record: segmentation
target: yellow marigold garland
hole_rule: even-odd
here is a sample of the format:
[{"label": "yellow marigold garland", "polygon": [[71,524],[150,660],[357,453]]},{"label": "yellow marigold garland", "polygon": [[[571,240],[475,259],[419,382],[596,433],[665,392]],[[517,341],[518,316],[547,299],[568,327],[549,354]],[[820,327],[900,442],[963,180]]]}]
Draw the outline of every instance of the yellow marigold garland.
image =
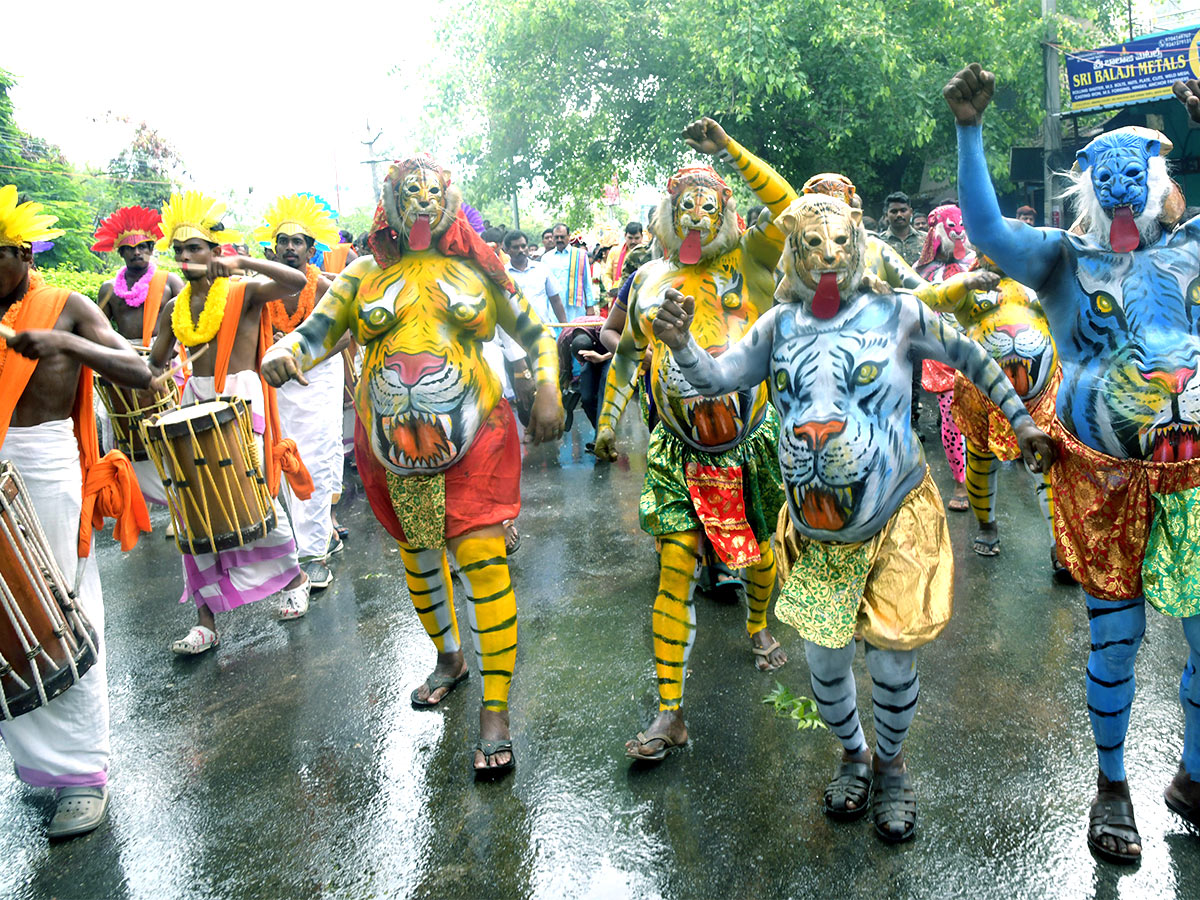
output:
[{"label": "yellow marigold garland", "polygon": [[206,296],[204,306],[197,322],[193,323],[191,315],[191,301],[192,283],[188,283],[177,297],[171,319],[173,332],[178,341],[187,347],[209,342],[215,337],[220,329],[224,314],[229,290],[229,279],[224,276],[213,281]]},{"label": "yellow marigold garland", "polygon": [[283,300],[273,300],[266,303],[272,332],[289,334],[303,322],[314,309],[316,288],[320,270],[310,262],[307,266],[307,284],[298,297],[296,312],[289,317]]}]

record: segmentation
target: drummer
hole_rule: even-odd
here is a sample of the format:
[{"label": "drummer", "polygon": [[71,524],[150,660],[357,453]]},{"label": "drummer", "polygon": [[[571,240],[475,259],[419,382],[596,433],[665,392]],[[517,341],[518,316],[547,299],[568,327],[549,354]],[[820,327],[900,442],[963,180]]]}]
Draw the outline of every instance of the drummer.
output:
[{"label": "drummer", "polygon": [[[97,298],[101,310],[105,311],[117,332],[136,346],[149,348],[156,333],[161,305],[176,296],[183,288],[183,281],[179,276],[157,267],[153,260],[155,242],[161,237],[161,213],[135,205],[121,208],[102,220],[94,235],[95,241],[91,249],[96,252],[118,252],[125,264],[112,279],[101,284]],[[144,498],[149,502],[165,505],[167,500],[153,460],[143,459],[133,463]]]},{"label": "drummer", "polygon": [[[300,500],[285,486],[285,495],[301,566],[313,591],[329,587],[334,577],[327,560],[333,540],[334,525],[331,513],[332,496],[340,488],[343,465],[342,431],[343,427],[342,401],[345,378],[341,351],[350,345],[346,335],[329,359],[310,370],[305,380],[286,383],[276,391],[283,433],[296,441],[313,483],[313,494],[306,500]],[[305,321],[333,282],[310,260],[318,250],[323,252],[338,244],[339,232],[327,209],[307,194],[278,197],[266,213],[266,224],[254,233],[262,245],[273,249],[277,261],[306,274],[307,283],[303,290],[265,304],[273,342],[281,339]]]},{"label": "drummer", "polygon": [[[98,456],[90,402],[85,402],[91,391],[90,367],[115,383],[144,389],[151,378],[146,363],[112,328],[89,298],[47,286],[32,266],[32,243],[64,234],[37,203],[19,203],[15,186],[0,187],[0,308],[4,324],[19,333],[8,345],[0,339],[0,459],[15,461],[56,560],[69,580],[75,574],[80,543],[90,550],[90,535],[80,540],[82,468]],[[29,785],[58,789],[57,809],[46,831],[51,838],[67,837],[91,831],[103,821],[108,801],[109,719],[103,640],[104,612],[98,571],[94,559],[87,559],[77,599],[97,632],[97,660],[78,682],[52,701],[10,721],[0,723],[0,732],[16,766],[18,777]],[[141,522],[124,528],[148,530],[144,504],[133,496],[127,506],[130,516],[138,506]],[[86,414],[70,418],[86,406]]]},{"label": "drummer", "polygon": [[[267,391],[257,372],[260,343],[271,341],[261,331],[264,303],[304,290],[306,274],[281,263],[235,255],[221,256],[220,245],[240,241],[240,235],[223,227],[224,205],[193,190],[171,196],[162,211],[162,236],[157,245],[159,250],[171,249],[184,270],[185,286],[177,297],[167,302],[161,315],[172,325],[159,331],[151,351],[151,367],[160,374],[172,357],[176,341],[185,346],[192,361],[192,373],[181,396],[181,403],[211,400],[221,394],[241,397],[251,407],[254,431],[264,439],[265,451],[261,456],[269,485],[278,485],[277,438],[272,421],[273,393]],[[277,502],[275,527],[270,533],[249,545],[213,554],[187,554],[183,559],[185,588],[180,602],[193,601],[197,608],[197,625],[171,646],[177,654],[199,654],[219,644],[214,614],[281,593],[280,619],[301,617],[308,609],[309,584],[298,564],[295,542]],[[239,268],[263,276],[235,282],[229,277]]]}]

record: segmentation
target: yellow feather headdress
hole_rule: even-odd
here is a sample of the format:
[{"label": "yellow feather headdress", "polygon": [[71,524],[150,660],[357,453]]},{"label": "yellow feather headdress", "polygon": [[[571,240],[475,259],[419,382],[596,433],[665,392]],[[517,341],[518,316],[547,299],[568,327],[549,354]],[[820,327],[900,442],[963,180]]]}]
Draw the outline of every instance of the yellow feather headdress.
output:
[{"label": "yellow feather headdress", "polygon": [[197,191],[186,191],[182,194],[174,193],[162,207],[162,237],[156,244],[157,250],[169,250],[174,240],[182,241],[195,237],[214,244],[238,243],[243,236],[235,230],[219,230],[226,209],[224,204],[207,197]]},{"label": "yellow feather headdress", "polygon": [[57,223],[58,217],[42,213],[42,205],[35,202],[18,203],[18,192],[14,185],[9,184],[0,188],[0,246],[29,247],[35,241],[49,240],[66,234],[64,230],[52,227]]},{"label": "yellow feather headdress", "polygon": [[330,249],[339,243],[339,235],[336,224],[326,208],[311,196],[303,194],[278,197],[265,214],[266,224],[253,232],[252,238],[264,246],[272,245],[279,234],[292,235],[299,234],[306,235],[314,240],[319,249]]}]

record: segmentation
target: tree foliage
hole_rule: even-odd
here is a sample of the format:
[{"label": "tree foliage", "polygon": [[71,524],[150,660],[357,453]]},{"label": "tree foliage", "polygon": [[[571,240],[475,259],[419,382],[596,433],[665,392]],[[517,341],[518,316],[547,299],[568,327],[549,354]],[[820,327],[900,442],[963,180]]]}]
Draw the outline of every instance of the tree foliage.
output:
[{"label": "tree foliage", "polygon": [[68,232],[55,240],[53,248],[38,254],[38,265],[43,268],[62,267],[64,271],[93,272],[110,269],[117,256],[107,259],[89,250],[97,221],[121,206],[136,204],[156,208],[167,198],[183,173],[182,162],[171,146],[144,122],[136,128],[132,144],[121,152],[103,172],[79,171],[69,163],[57,147],[20,129],[15,122],[9,92],[16,82],[13,76],[0,68],[0,184],[15,184],[22,199],[37,201],[60,220],[57,225]]},{"label": "tree foliage", "polygon": [[[940,94],[943,84],[964,63],[977,59],[996,72],[1001,89],[986,132],[995,174],[1003,180],[1010,145],[1036,142],[1044,107],[1041,42],[1047,29],[1037,0],[806,0],[563,0],[548,5],[521,0],[473,0],[440,30],[441,53],[456,64],[439,66],[438,91],[425,113],[438,135],[455,137],[453,150],[474,202],[487,203],[529,186],[561,209],[598,196],[615,171],[624,179],[640,175],[659,183],[689,152],[678,136],[682,126],[699,115],[710,115],[797,185],[819,170],[849,174],[871,201],[899,185],[914,191],[926,163],[954,159],[954,131]],[[1111,36],[1112,13],[1125,8],[1113,0],[1062,0],[1058,38],[1069,46],[1095,45]]]}]

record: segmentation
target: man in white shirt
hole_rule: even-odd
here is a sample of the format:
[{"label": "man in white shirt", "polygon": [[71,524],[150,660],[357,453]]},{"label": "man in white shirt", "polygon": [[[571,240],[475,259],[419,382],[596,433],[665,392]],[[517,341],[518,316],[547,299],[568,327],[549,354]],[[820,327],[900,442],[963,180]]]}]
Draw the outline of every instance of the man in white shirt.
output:
[{"label": "man in white shirt", "polygon": [[569,227],[562,222],[553,226],[554,249],[543,254],[540,262],[548,268],[558,284],[563,288],[566,312],[569,317],[560,321],[568,321],[593,312],[596,302],[593,294],[591,276],[591,263],[586,248],[569,245]]},{"label": "man in white shirt", "polygon": [[543,322],[567,322],[566,312],[561,299],[561,289],[547,267],[528,256],[528,238],[522,231],[509,231],[503,239],[504,249],[509,258],[507,272],[523,293],[527,301]]}]

